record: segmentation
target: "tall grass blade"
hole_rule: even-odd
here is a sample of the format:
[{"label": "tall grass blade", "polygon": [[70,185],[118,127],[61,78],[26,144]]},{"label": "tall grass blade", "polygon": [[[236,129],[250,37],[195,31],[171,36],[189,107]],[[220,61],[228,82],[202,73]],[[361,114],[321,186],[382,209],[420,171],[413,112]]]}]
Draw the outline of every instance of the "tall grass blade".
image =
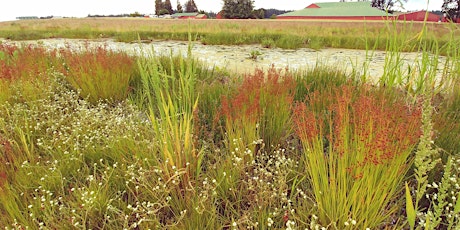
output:
[{"label": "tall grass blade", "polygon": [[416,215],[416,211],[414,205],[412,201],[412,196],[411,196],[409,187],[406,181],[405,186],[406,205],[406,210],[408,222],[411,230],[413,230],[415,226]]}]

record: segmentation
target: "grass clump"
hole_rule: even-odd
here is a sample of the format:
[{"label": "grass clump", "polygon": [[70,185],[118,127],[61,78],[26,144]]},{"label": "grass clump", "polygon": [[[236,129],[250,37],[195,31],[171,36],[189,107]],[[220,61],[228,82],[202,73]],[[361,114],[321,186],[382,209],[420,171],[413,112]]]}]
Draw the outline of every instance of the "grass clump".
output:
[{"label": "grass clump", "polygon": [[222,111],[226,125],[226,131],[228,146],[232,151],[235,149],[244,151],[247,150],[249,155],[257,154],[263,144],[269,149],[277,148],[278,145],[283,145],[290,133],[290,111],[293,99],[293,94],[295,87],[293,79],[289,73],[282,75],[281,71],[271,68],[265,75],[262,70],[258,70],[252,75],[246,75],[242,83],[238,88],[235,94],[228,97],[224,97],[222,101]]},{"label": "grass clump", "polygon": [[[313,196],[318,208],[318,220],[323,226],[327,225],[334,229],[343,229],[348,227],[352,220],[354,227],[362,229],[382,227],[386,220],[397,212],[397,208],[387,206],[393,202],[398,203],[397,196],[412,160],[410,155],[419,138],[420,114],[419,109],[408,106],[402,102],[390,101],[371,90],[346,85],[336,88],[329,94],[312,93],[304,103],[297,104],[295,111],[296,130],[302,143],[304,153],[305,169],[311,184]],[[325,110],[315,111],[316,103],[327,105]],[[395,107],[405,112],[398,114],[392,112]]]},{"label": "grass clump", "polygon": [[21,47],[5,44],[0,44],[0,85],[2,89],[0,92],[0,103],[8,102],[15,103],[13,102],[33,100],[40,98],[43,95],[42,90],[46,85],[49,80],[49,74],[53,71],[51,70],[56,63],[56,53],[48,51],[43,47],[25,46]]},{"label": "grass clump", "polygon": [[125,53],[112,51],[104,47],[91,48],[88,47],[82,52],[73,51],[69,49],[64,49],[59,52],[62,62],[60,71],[66,76],[66,80],[70,83],[74,90],[80,92],[81,96],[87,98],[92,103],[96,103],[101,100],[105,100],[111,102],[120,102],[127,98],[130,88],[130,83],[136,75],[136,63],[135,59]]}]

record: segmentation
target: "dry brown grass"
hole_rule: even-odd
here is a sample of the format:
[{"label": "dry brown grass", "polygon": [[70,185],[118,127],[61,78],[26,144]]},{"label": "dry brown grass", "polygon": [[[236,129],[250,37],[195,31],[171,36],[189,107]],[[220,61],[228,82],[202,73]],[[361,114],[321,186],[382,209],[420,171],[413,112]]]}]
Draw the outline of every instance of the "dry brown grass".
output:
[{"label": "dry brown grass", "polygon": [[[115,31],[119,32],[134,31],[180,32],[187,32],[190,24],[191,32],[204,33],[219,31],[248,33],[275,32],[299,35],[303,35],[321,31],[333,35],[347,35],[362,36],[362,33],[356,34],[357,31],[379,32],[388,28],[388,22],[382,21],[348,21],[294,20],[189,20],[130,18],[82,18],[80,19],[60,19],[38,20],[28,20],[8,22],[0,22],[0,30],[7,30],[11,31],[18,30],[76,30],[80,29],[82,30]],[[449,25],[444,23],[428,23],[427,28],[429,32],[441,37],[449,31]],[[411,33],[418,33],[423,26],[423,23],[415,22],[397,22],[397,27]]]}]

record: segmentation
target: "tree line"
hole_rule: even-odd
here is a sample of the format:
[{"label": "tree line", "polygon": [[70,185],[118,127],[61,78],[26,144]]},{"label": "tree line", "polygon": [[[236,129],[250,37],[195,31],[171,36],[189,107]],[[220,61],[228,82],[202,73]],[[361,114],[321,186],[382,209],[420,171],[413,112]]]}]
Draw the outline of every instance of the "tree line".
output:
[{"label": "tree line", "polygon": [[198,9],[196,4],[193,0],[189,0],[182,6],[179,1],[180,0],[177,0],[177,5],[176,10],[173,10],[172,5],[170,0],[164,0],[166,1],[160,0],[155,0],[155,14],[157,15],[161,15],[177,13],[181,13],[198,12]]},{"label": "tree line", "polygon": [[[247,19],[251,18],[256,19],[271,18],[275,18],[277,15],[289,12],[288,11],[273,9],[254,9],[254,0],[223,0],[223,7],[220,13],[222,18],[233,19]],[[173,10],[171,0],[155,0],[155,14],[160,15],[178,13],[193,12],[205,13],[212,17],[216,14],[212,13],[207,13],[203,11],[199,11],[197,6],[194,0],[187,0],[184,6],[180,4],[179,0],[176,0],[177,2],[176,10]],[[443,0],[443,4],[441,7],[444,16],[449,20],[457,21],[460,17],[460,0]],[[371,0],[370,3],[372,7],[391,13],[395,10],[396,6],[402,6],[409,0]],[[348,0],[339,0],[343,2]]]},{"label": "tree line", "polygon": [[[221,14],[223,18],[236,19],[246,19],[250,18],[257,19],[269,18],[273,18],[277,15],[286,13],[291,11],[272,9],[254,9],[254,0],[224,0],[224,5],[222,9]],[[187,0],[182,6],[179,1],[180,0],[176,0],[176,10],[173,10],[171,0],[155,0],[155,15],[161,15],[179,13],[187,13],[196,12],[206,14],[210,17],[216,17],[216,13],[212,12],[208,12],[200,11],[197,6],[194,0]]]}]

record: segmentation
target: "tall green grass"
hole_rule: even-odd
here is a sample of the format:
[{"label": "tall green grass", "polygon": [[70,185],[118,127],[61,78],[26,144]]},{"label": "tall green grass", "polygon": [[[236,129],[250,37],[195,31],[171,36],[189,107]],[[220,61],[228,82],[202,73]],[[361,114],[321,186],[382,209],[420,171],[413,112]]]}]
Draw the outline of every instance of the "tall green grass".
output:
[{"label": "tall green grass", "polygon": [[[144,95],[148,105],[148,112],[152,128],[155,132],[158,161],[158,165],[163,173],[165,181],[174,180],[179,184],[176,193],[182,194],[177,202],[184,208],[190,208],[189,202],[193,202],[193,187],[192,187],[201,172],[203,153],[195,144],[193,132],[194,127],[193,122],[194,114],[197,110],[199,94],[195,91],[196,87],[196,66],[193,65],[193,60],[191,56],[191,48],[190,46],[187,59],[179,59],[178,66],[175,66],[171,56],[170,62],[170,75],[157,63],[155,56],[151,56],[140,60],[139,65]],[[176,67],[180,68],[177,75],[175,69]]]}]

